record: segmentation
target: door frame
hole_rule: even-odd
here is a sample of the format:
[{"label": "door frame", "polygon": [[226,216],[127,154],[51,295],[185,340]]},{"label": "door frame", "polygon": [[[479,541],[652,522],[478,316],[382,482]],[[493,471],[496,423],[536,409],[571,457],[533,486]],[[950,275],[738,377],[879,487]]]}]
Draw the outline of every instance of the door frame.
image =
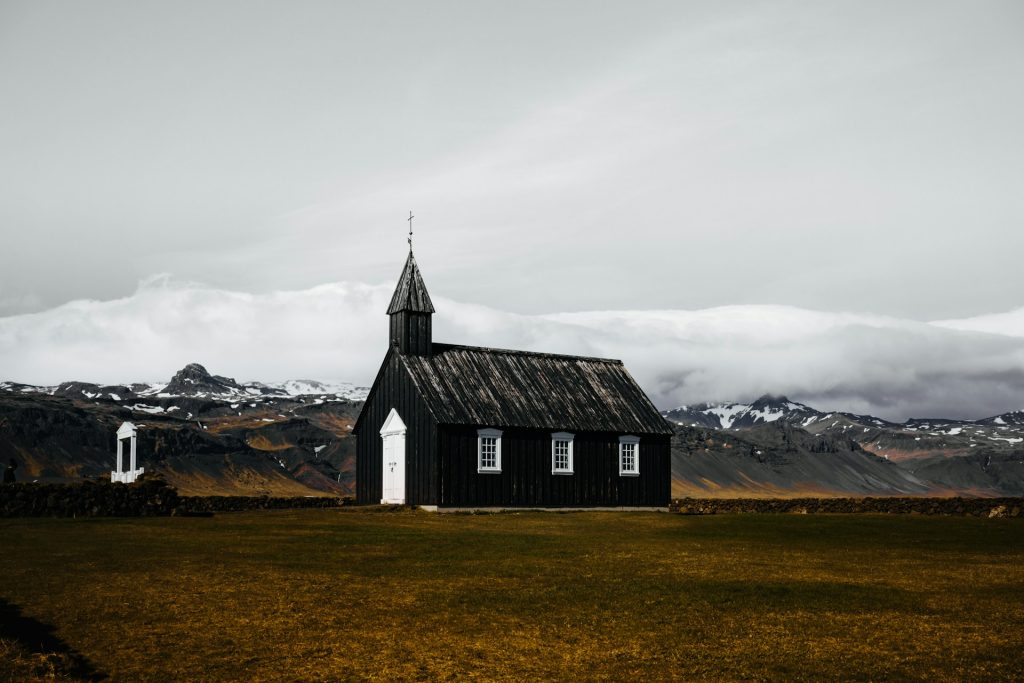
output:
[{"label": "door frame", "polygon": [[[381,504],[406,504],[406,439],[407,427],[395,408],[392,408],[380,430],[382,442],[381,460],[382,468],[382,475]],[[389,455],[389,446],[392,451]],[[389,490],[388,483],[392,484]]]}]

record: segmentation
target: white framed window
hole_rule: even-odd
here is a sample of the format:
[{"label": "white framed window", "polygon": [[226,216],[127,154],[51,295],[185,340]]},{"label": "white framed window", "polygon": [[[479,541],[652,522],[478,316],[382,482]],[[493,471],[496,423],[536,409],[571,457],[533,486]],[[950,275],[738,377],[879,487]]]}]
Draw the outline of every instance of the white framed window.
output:
[{"label": "white framed window", "polygon": [[619,472],[620,476],[638,476],[640,472],[639,469],[639,444],[640,438],[635,436],[621,436],[619,439]]},{"label": "white framed window", "polygon": [[573,445],[574,435],[570,433],[559,432],[552,434],[552,445],[551,449],[552,457],[552,474],[573,474]]},{"label": "white framed window", "polygon": [[494,429],[480,429],[478,432],[478,473],[501,473],[501,443],[502,431]]}]

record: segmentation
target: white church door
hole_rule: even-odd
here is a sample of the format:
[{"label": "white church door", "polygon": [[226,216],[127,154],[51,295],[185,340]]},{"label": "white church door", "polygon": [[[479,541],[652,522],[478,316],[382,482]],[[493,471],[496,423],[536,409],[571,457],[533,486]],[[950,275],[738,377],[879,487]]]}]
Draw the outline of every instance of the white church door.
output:
[{"label": "white church door", "polygon": [[380,431],[382,442],[382,462],[383,482],[381,504],[405,504],[405,450],[406,426],[395,409],[392,409]]}]

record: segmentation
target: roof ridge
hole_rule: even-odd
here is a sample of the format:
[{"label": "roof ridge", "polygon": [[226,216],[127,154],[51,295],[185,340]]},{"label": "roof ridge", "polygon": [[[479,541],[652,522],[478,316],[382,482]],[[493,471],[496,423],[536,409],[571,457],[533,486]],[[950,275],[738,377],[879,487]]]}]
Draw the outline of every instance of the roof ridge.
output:
[{"label": "roof ridge", "polygon": [[438,351],[438,347],[463,350],[514,355],[559,359],[567,359],[623,365],[623,361],[619,359],[614,359],[574,355],[570,354],[562,354],[490,347],[472,346],[468,345],[434,342],[433,347],[435,355]]}]

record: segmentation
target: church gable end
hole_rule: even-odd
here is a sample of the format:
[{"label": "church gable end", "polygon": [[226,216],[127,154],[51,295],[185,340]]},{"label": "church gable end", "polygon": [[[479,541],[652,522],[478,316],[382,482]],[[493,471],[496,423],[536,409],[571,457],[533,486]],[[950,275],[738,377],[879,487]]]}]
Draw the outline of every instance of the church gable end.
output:
[{"label": "church gable end", "polygon": [[401,419],[406,429],[405,448],[405,481],[406,503],[418,505],[436,505],[437,478],[436,455],[436,420],[419,394],[406,368],[400,361],[397,349],[393,348],[388,352],[352,430],[357,438],[356,480],[357,502],[364,504],[375,504],[380,502],[382,495],[383,471],[383,445],[381,431],[393,410]]}]

